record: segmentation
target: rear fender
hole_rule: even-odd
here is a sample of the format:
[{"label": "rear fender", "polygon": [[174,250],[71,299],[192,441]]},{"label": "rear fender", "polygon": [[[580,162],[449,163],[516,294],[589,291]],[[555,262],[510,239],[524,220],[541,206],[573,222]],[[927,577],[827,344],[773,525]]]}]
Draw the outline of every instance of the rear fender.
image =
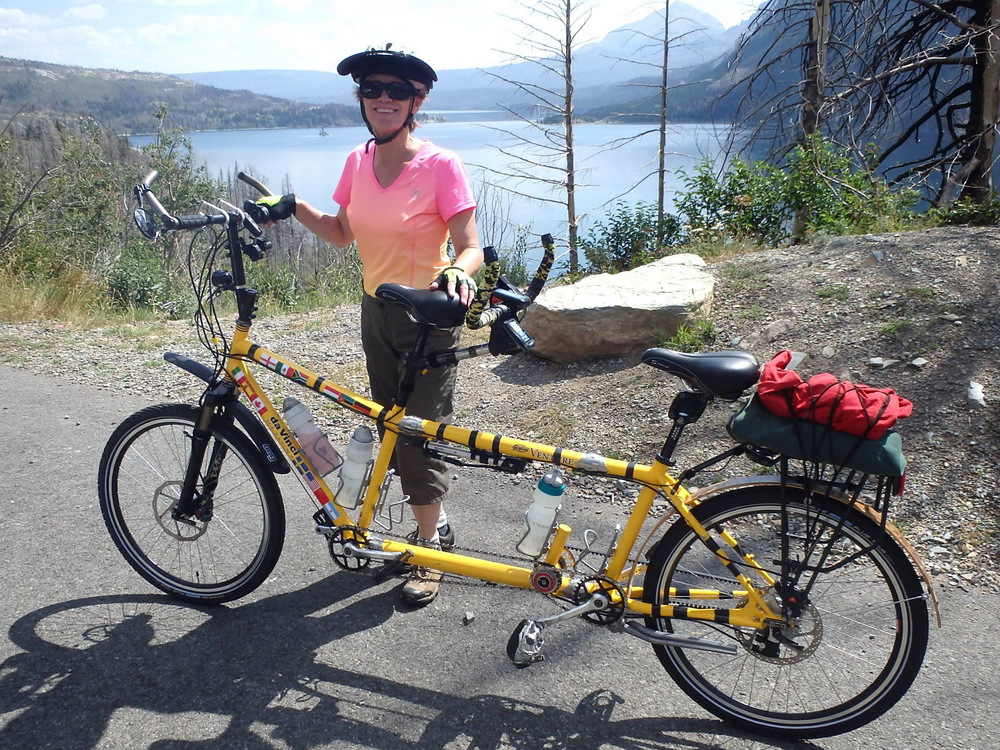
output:
[{"label": "rear fender", "polygon": [[[246,406],[236,398],[232,398],[224,407],[227,413],[232,416],[257,447],[268,468],[275,474],[287,474],[290,468],[280,450],[275,444],[262,424]],[[218,382],[212,369],[202,363],[180,354],[169,352],[164,354],[164,359],[209,384],[213,385]]]}]

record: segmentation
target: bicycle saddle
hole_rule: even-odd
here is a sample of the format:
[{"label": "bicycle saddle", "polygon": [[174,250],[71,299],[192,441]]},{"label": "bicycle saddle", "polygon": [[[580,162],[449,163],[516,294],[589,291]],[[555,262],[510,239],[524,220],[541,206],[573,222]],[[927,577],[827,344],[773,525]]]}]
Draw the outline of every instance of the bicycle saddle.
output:
[{"label": "bicycle saddle", "polygon": [[393,283],[384,283],[377,287],[375,297],[391,303],[402,305],[415,322],[440,329],[450,329],[464,324],[467,309],[458,298],[450,298],[445,290],[416,289]]},{"label": "bicycle saddle", "polygon": [[687,382],[693,389],[724,400],[736,400],[749,388],[758,382],[760,374],[758,360],[748,353],[739,351],[726,351],[689,354],[661,348],[650,348],[642,354],[642,362],[676,376]]}]

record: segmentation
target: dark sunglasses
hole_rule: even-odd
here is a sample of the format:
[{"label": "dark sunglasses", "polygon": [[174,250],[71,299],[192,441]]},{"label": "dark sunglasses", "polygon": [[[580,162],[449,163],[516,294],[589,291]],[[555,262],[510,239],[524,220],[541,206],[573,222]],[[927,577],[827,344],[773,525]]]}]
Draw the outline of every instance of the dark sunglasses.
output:
[{"label": "dark sunglasses", "polygon": [[390,82],[370,81],[363,81],[359,87],[360,95],[366,99],[376,99],[380,97],[383,92],[387,93],[390,99],[398,101],[402,101],[414,98],[417,94],[416,88],[411,84],[407,82],[394,81]]}]

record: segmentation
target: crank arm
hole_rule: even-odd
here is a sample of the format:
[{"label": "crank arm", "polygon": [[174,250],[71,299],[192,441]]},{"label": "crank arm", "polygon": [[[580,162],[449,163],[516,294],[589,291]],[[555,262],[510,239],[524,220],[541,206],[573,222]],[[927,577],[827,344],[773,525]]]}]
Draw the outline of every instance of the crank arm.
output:
[{"label": "crank arm", "polygon": [[405,555],[409,556],[410,552],[393,552],[373,549],[369,547],[359,547],[353,542],[348,541],[343,545],[343,554],[348,557],[352,557],[370,559],[386,562],[393,562],[399,560]]},{"label": "crank arm", "polygon": [[538,628],[542,628],[556,623],[593,612],[601,611],[607,608],[610,603],[608,597],[602,593],[595,593],[589,600],[562,612],[546,617],[541,618],[533,621]]},{"label": "crank arm", "polygon": [[536,620],[523,620],[515,630],[507,643],[507,656],[517,668],[523,668],[544,659],[542,652],[544,641],[541,630],[547,626],[578,616],[602,610],[609,606],[609,601],[606,595],[596,592],[589,600],[560,613]]}]

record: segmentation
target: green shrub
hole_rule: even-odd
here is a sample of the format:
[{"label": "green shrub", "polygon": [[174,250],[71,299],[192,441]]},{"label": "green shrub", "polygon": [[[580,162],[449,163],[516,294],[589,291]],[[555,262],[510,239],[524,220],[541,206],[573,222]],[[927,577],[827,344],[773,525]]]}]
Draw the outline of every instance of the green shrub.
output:
[{"label": "green shrub", "polygon": [[172,317],[182,317],[193,308],[186,284],[180,279],[168,273],[161,253],[157,245],[133,243],[124,247],[122,251],[112,262],[105,275],[105,282],[108,295],[114,304],[125,309],[136,308],[167,311]]},{"label": "green shrub", "polygon": [[912,218],[911,210],[918,200],[917,192],[905,189],[892,190],[873,170],[874,157],[869,153],[862,163],[819,135],[814,135],[792,151],[787,160],[787,202],[791,211],[805,210],[807,231],[833,235],[854,234],[894,230],[904,227]]},{"label": "green shrub", "polygon": [[924,218],[925,224],[929,226],[963,225],[982,226],[988,226],[1000,224],[1000,199],[995,198],[985,203],[977,203],[967,199],[961,199],[949,205],[934,207],[927,211]]},{"label": "green shrub", "polygon": [[678,243],[682,236],[681,224],[677,217],[670,215],[665,216],[662,221],[658,220],[656,206],[640,201],[632,207],[620,202],[605,220],[597,223],[579,242],[591,273],[626,271],[656,260],[664,255],[666,249]]},{"label": "green shrub", "polygon": [[735,160],[723,174],[717,175],[713,164],[707,160],[700,163],[692,174],[680,173],[685,188],[674,201],[688,234],[688,240],[695,242],[737,240],[749,240],[765,244],[777,244],[787,236],[786,226],[789,216],[786,199],[786,175],[779,169],[762,162],[749,163]]},{"label": "green shrub", "polygon": [[688,241],[738,242],[747,240],[768,245],[777,245],[789,238],[793,216],[801,211],[805,233],[846,234],[896,230],[912,223],[912,209],[918,199],[917,192],[906,189],[892,190],[872,169],[873,159],[867,158],[861,163],[849,153],[817,135],[791,151],[784,163],[778,166],[762,162],[733,161],[718,175],[712,162],[702,161],[691,174],[680,172],[685,188],[674,202],[688,231]]}]

